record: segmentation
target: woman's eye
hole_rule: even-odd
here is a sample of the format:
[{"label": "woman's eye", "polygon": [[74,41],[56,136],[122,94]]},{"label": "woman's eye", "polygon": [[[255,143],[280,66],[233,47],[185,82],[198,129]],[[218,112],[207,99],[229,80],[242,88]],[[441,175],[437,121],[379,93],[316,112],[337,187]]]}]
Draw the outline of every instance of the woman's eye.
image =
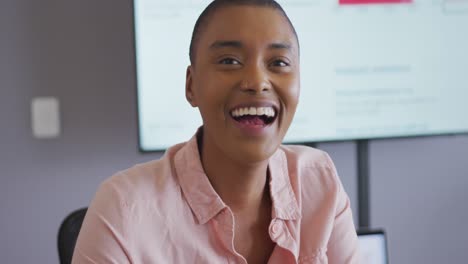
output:
[{"label": "woman's eye", "polygon": [[272,62],[272,66],[279,67],[284,67],[289,66],[289,63],[288,63],[283,60],[276,60]]},{"label": "woman's eye", "polygon": [[237,60],[232,58],[225,58],[219,61],[220,64],[233,65],[238,65],[241,63]]}]

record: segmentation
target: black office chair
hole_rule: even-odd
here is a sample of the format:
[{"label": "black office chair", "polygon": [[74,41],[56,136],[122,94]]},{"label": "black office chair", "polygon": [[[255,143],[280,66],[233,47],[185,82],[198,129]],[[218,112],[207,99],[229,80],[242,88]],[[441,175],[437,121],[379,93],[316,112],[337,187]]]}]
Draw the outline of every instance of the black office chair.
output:
[{"label": "black office chair", "polygon": [[61,264],[70,264],[72,259],[73,253],[78,236],[81,227],[88,208],[82,208],[73,212],[66,217],[60,226],[58,236],[58,247],[59,259]]}]

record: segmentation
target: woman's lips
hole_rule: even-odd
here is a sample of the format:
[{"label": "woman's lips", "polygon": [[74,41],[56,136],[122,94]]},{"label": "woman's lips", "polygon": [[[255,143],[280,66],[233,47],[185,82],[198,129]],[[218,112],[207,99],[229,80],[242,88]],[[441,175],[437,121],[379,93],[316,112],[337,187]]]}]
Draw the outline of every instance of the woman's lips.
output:
[{"label": "woman's lips", "polygon": [[260,136],[267,132],[271,126],[276,120],[276,116],[272,112],[271,116],[265,114],[261,115],[256,114],[251,115],[249,111],[249,114],[237,115],[231,115],[231,119],[236,127],[240,129],[242,133],[251,136]]},{"label": "woman's lips", "polygon": [[229,112],[234,118],[239,118],[245,116],[265,116],[270,118],[274,118],[276,116],[276,112],[274,108],[270,106],[266,107],[256,107],[252,106],[248,107],[241,107],[235,108]]},{"label": "woman's lips", "polygon": [[233,107],[229,110],[229,114],[236,127],[241,130],[242,133],[251,136],[260,136],[267,132],[271,126],[276,120],[278,115],[278,111],[275,103],[268,101],[253,101],[248,103],[239,104]]}]

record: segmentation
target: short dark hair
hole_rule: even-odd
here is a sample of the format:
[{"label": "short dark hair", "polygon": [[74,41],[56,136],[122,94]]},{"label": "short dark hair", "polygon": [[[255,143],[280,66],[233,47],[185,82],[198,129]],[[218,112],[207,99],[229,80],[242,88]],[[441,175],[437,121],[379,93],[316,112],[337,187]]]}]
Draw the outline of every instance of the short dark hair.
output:
[{"label": "short dark hair", "polygon": [[218,10],[224,7],[248,5],[249,6],[268,7],[277,10],[285,17],[291,28],[299,45],[298,36],[292,23],[283,8],[274,0],[214,0],[208,5],[200,15],[197,20],[194,27],[190,44],[189,53],[190,61],[192,65],[195,60],[195,52],[199,40],[200,34],[206,26],[211,16]]}]

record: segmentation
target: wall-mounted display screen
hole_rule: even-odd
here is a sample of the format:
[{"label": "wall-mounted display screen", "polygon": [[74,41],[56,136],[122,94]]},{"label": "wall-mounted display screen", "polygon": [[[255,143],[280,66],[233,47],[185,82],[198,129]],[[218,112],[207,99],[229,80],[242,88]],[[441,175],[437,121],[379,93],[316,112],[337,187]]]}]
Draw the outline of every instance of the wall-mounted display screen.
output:
[{"label": "wall-mounted display screen", "polygon": [[[296,28],[301,44],[301,98],[295,118],[285,138],[285,142],[315,142],[441,134],[468,132],[468,17],[468,0],[435,0],[427,1],[405,0],[286,0],[280,1]],[[188,50],[194,23],[201,12],[210,2],[201,0],[134,0],[134,7],[138,104],[140,149],[144,151],[162,150],[174,144],[188,140],[202,123],[198,111],[187,103],[184,95],[186,69],[189,64]]]}]

